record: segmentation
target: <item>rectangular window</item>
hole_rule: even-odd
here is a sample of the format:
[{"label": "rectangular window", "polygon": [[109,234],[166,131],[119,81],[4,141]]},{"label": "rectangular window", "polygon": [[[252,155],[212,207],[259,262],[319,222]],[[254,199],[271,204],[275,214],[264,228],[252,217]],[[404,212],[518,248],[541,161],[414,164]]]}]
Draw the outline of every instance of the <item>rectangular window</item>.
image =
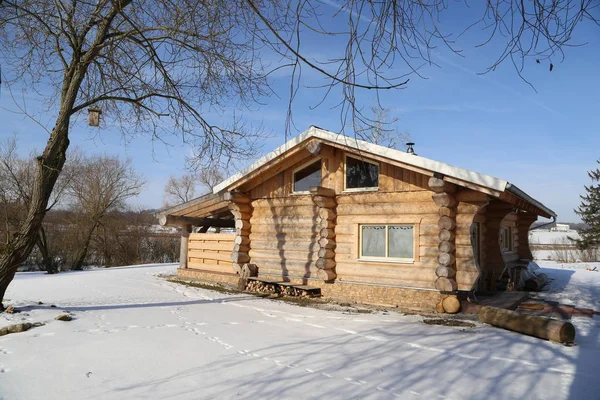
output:
[{"label": "rectangular window", "polygon": [[379,165],[375,163],[365,161],[347,156],[345,163],[345,189],[369,189],[378,188],[378,183]]},{"label": "rectangular window", "polygon": [[293,192],[308,192],[311,186],[321,186],[321,160],[318,160],[308,165],[302,167],[293,173]]},{"label": "rectangular window", "polygon": [[502,251],[507,252],[513,251],[512,229],[511,227],[501,227],[500,234],[500,246],[502,250]]},{"label": "rectangular window", "polygon": [[379,225],[371,224],[360,225],[360,252],[359,257],[364,259],[369,258],[406,261],[414,261],[414,225],[398,224],[383,224]]}]

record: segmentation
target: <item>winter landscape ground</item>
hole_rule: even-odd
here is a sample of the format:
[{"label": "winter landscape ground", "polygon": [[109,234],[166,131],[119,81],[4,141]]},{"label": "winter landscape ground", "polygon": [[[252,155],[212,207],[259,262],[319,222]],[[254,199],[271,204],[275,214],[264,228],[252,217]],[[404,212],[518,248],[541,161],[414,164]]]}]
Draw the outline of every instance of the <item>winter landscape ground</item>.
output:
[{"label": "winter landscape ground", "polygon": [[[6,304],[16,305],[23,312],[16,314],[0,314],[0,327],[21,321],[44,322],[44,326],[0,337],[0,399],[299,399],[306,398],[359,399],[598,399],[600,391],[600,318],[573,318],[577,331],[576,346],[568,347],[477,323],[475,328],[424,325],[422,316],[380,311],[368,314],[345,311],[327,311],[241,294],[229,294],[167,282],[157,274],[173,273],[176,265],[145,265],[49,275],[41,273],[19,273],[9,289]],[[544,296],[582,307],[600,309],[600,273],[585,270],[590,264],[561,264],[545,261],[540,264],[552,280],[552,288]],[[55,321],[54,317],[66,310],[74,314],[71,322]]]}]

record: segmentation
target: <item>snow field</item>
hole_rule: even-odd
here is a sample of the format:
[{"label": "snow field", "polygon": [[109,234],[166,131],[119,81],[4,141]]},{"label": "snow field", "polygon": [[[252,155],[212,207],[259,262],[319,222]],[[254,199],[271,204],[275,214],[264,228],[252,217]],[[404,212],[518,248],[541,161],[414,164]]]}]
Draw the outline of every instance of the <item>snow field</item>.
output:
[{"label": "snow field", "polygon": [[[46,275],[38,273],[20,273],[7,292],[8,303],[20,307],[31,306],[19,314],[0,314],[0,327],[20,321],[47,322],[44,326],[25,332],[0,337],[0,399],[226,399],[233,398],[294,399],[317,398],[348,399],[598,399],[600,380],[596,379],[600,356],[600,331],[597,319],[574,318],[578,346],[568,347],[482,325],[472,329],[424,325],[420,316],[408,316],[396,313],[353,314],[313,309],[244,294],[227,294],[170,283],[154,275],[174,271],[175,265],[148,265]],[[542,261],[539,265],[554,279],[548,297],[564,301],[574,299],[576,305],[600,309],[600,273]],[[54,320],[64,309],[73,312],[74,320],[68,323]]]}]

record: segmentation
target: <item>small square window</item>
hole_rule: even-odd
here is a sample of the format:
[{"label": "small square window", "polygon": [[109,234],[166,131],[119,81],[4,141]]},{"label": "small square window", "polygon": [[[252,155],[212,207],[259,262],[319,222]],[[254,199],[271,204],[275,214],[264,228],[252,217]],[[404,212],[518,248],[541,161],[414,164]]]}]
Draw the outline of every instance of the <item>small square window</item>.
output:
[{"label": "small square window", "polygon": [[348,156],[346,158],[345,169],[346,167],[345,176],[345,185],[346,189],[373,188],[377,188],[378,186],[379,165],[375,163],[365,161]]},{"label": "small square window", "polygon": [[308,192],[311,186],[320,186],[322,178],[321,171],[321,160],[317,160],[309,165],[302,168],[293,173],[293,192]]},{"label": "small square window", "polygon": [[360,258],[368,258],[410,261],[414,261],[414,225],[395,224],[391,225],[376,225],[360,225]]}]

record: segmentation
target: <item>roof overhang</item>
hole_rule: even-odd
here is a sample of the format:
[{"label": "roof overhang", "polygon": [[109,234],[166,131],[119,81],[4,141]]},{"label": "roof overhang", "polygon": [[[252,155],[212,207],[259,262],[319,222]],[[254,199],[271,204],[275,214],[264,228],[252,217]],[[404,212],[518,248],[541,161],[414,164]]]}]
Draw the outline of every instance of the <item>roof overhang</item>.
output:
[{"label": "roof overhang", "polygon": [[284,161],[286,157],[305,148],[308,141],[315,140],[348,151],[357,152],[369,158],[381,161],[430,176],[436,175],[451,183],[476,190],[507,201],[519,208],[548,218],[555,217],[556,213],[515,186],[505,180],[465,169],[416,155],[378,145],[311,126],[308,130],[290,140],[273,151],[267,154],[241,171],[225,180],[214,188],[214,193],[234,190],[258,175]]}]

